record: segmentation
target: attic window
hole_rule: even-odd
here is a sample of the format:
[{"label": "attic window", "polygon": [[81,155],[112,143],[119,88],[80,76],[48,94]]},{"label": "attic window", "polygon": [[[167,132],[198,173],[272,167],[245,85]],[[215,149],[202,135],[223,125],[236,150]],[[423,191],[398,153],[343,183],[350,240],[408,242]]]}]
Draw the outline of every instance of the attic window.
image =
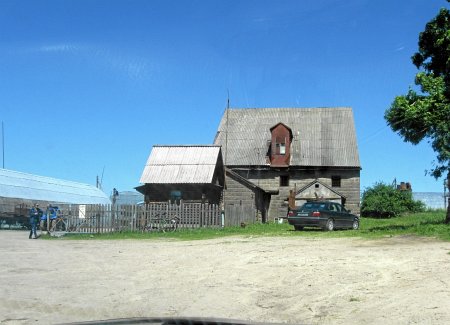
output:
[{"label": "attic window", "polygon": [[280,187],[284,187],[289,186],[289,175],[281,175],[280,178]]},{"label": "attic window", "polygon": [[331,178],[332,183],[332,187],[341,187],[341,177],[339,176],[332,176],[332,180]]},{"label": "attic window", "polygon": [[284,143],[278,143],[277,141],[276,146],[276,154],[283,155],[287,154],[286,153],[286,144]]}]

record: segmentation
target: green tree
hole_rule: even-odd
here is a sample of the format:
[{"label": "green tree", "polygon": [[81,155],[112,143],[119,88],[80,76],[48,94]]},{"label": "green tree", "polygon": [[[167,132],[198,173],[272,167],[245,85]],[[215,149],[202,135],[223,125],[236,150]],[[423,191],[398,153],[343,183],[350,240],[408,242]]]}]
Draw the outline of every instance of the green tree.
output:
[{"label": "green tree", "polygon": [[380,182],[371,187],[367,188],[362,195],[361,213],[363,217],[382,218],[387,218],[396,217],[407,212],[420,212],[425,210],[424,204],[420,201],[416,201],[413,199],[411,191],[404,191],[398,190],[392,186]]},{"label": "green tree", "polygon": [[[436,17],[426,24],[425,30],[419,34],[419,50],[412,57],[412,61],[419,70],[414,81],[419,90],[409,89],[406,95],[396,97],[390,107],[385,113],[385,119],[393,131],[398,133],[406,142],[417,144],[425,139],[429,141],[437,156],[437,161],[433,162],[432,169],[428,172],[436,179],[447,173],[447,183],[450,190],[450,11],[443,7]],[[447,212],[446,223],[450,223],[450,198]]]}]

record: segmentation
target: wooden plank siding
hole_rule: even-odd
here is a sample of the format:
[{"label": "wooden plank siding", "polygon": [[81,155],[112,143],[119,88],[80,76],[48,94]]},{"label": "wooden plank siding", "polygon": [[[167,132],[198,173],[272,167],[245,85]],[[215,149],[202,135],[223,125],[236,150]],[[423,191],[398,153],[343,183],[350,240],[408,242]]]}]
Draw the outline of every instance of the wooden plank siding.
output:
[{"label": "wooden plank siding", "polygon": [[240,205],[234,205],[230,204],[225,206],[225,226],[235,226],[242,225],[242,223],[247,224],[252,224],[258,221],[256,219],[257,212],[256,209],[253,205],[248,204]]}]

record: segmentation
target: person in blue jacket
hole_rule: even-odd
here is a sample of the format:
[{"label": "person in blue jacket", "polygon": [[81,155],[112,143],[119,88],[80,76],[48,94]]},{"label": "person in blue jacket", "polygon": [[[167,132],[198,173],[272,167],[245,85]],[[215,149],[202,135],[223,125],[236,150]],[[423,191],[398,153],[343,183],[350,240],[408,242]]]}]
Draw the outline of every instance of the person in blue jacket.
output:
[{"label": "person in blue jacket", "polygon": [[38,238],[37,237],[36,229],[37,227],[38,221],[42,215],[42,210],[40,209],[38,204],[34,204],[34,206],[30,209],[29,214],[30,221],[31,227],[30,233],[29,235],[29,239],[33,238],[34,239]]},{"label": "person in blue jacket", "polygon": [[57,206],[53,206],[49,205],[47,212],[48,217],[49,215],[50,222],[50,226],[49,230],[52,231],[54,231],[56,227],[56,223],[58,215],[57,214],[59,209]]},{"label": "person in blue jacket", "polygon": [[39,220],[39,229],[42,231],[46,231],[47,229],[47,222],[48,206],[47,207],[46,213],[44,213],[42,212],[40,217]]}]

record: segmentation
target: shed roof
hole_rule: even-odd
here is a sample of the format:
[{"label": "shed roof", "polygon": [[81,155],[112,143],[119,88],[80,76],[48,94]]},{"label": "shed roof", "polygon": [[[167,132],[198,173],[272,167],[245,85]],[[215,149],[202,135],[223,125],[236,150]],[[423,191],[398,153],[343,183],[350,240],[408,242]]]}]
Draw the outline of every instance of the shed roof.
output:
[{"label": "shed roof", "polygon": [[140,181],[140,183],[155,184],[180,184],[187,183],[200,184],[213,183],[214,175],[219,158],[221,159],[221,150],[220,146],[203,145],[187,146],[177,146],[153,146],[152,150],[143,171]]},{"label": "shed roof", "polygon": [[0,169],[0,197],[12,198],[16,198],[57,203],[86,204],[109,204],[111,203],[106,194],[96,187],[91,185],[53,178],[41,176],[15,171],[4,169]]},{"label": "shed roof", "polygon": [[270,128],[278,123],[282,123],[291,128],[293,135],[291,147],[291,165],[296,166],[351,167],[360,167],[359,157],[352,109],[348,107],[339,107],[335,108],[267,108],[245,109],[227,109],[222,117],[214,143],[216,145],[221,145],[224,157],[224,162],[226,166],[259,165],[266,165],[266,155],[271,138]]}]

